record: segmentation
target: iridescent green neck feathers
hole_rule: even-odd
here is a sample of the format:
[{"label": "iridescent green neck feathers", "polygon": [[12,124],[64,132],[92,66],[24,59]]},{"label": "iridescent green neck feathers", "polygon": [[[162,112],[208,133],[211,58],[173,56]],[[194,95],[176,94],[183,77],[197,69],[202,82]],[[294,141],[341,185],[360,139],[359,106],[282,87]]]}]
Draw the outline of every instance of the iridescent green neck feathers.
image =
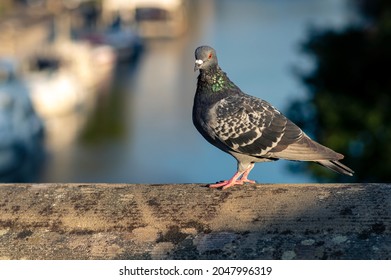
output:
[{"label": "iridescent green neck feathers", "polygon": [[229,79],[226,75],[221,69],[217,68],[216,71],[200,71],[200,75],[199,79],[200,79],[202,83],[206,83],[213,93],[217,93],[225,91],[230,89],[234,89],[236,87]]}]

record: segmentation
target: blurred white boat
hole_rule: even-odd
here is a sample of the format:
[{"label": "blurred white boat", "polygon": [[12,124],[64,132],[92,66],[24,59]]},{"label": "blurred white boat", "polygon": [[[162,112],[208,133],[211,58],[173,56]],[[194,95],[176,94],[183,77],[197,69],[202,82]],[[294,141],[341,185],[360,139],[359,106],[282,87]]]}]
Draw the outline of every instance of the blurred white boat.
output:
[{"label": "blurred white boat", "polygon": [[0,59],[0,182],[31,181],[37,175],[39,167],[44,155],[43,148],[44,127],[42,122],[35,112],[29,98],[28,90],[21,80],[17,77],[15,64],[10,60]]},{"label": "blurred white boat", "polygon": [[63,64],[66,63],[56,58],[44,57],[35,57],[32,63],[36,64],[36,68],[31,68],[27,75],[25,73],[25,81],[29,88],[31,98],[35,108],[40,116],[45,119],[66,115],[76,110],[81,102],[83,91],[83,87],[80,83],[75,74],[67,69]]},{"label": "blurred white boat", "polygon": [[128,27],[123,27],[119,26],[118,28],[111,28],[104,33],[104,43],[114,48],[118,57],[119,61],[127,61],[131,60],[137,56],[139,52],[142,48],[142,42],[140,36],[132,28]]},{"label": "blurred white boat", "polygon": [[89,30],[83,34],[79,35],[79,40],[84,40],[88,42],[97,47],[100,46],[110,46],[113,50],[119,62],[131,61],[133,59],[138,56],[143,47],[143,43],[141,38],[136,31],[130,26],[123,27],[120,18],[117,21],[113,23],[105,30],[95,30],[91,31]]},{"label": "blurred white boat", "polygon": [[46,119],[64,116],[82,108],[87,110],[93,107],[96,101],[96,93],[103,84],[111,79],[113,69],[116,62],[116,57],[113,50],[108,46],[92,46],[86,42],[60,41],[53,44],[45,46],[41,51],[32,56],[24,68],[24,80],[29,88],[32,101],[37,112],[42,118]]}]

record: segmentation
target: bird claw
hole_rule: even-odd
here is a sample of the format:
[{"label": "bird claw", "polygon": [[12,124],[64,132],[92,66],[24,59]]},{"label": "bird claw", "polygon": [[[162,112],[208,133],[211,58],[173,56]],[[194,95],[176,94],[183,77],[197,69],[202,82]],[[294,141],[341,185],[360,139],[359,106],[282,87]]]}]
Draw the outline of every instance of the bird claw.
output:
[{"label": "bird claw", "polygon": [[210,183],[209,188],[218,188],[222,187],[222,189],[226,189],[232,186],[242,184],[238,181],[225,180],[225,181],[220,182],[215,184],[211,184]]},{"label": "bird claw", "polygon": [[242,185],[245,183],[252,183],[250,184],[256,183],[256,182],[247,178],[249,173],[253,167],[254,165],[255,164],[251,164],[245,171],[237,171],[231,179],[227,180],[215,184],[211,184],[210,183],[209,188],[217,188],[222,187],[222,190],[224,190],[235,185]]},{"label": "bird claw", "polygon": [[228,181],[226,180],[224,181],[222,181],[218,183],[213,184],[209,184],[208,187],[211,188],[218,188],[226,185],[227,183],[228,185]]},{"label": "bird claw", "polygon": [[254,184],[257,182],[253,180],[250,180],[246,178],[246,179],[237,180],[241,182],[241,184],[245,183]]},{"label": "bird claw", "polygon": [[215,184],[211,184],[210,183],[209,188],[218,188],[222,187],[222,190],[224,190],[230,187],[237,185],[243,185],[244,183],[248,183],[252,184],[257,183],[253,180],[250,180],[246,178],[245,179],[235,180],[226,180]]}]

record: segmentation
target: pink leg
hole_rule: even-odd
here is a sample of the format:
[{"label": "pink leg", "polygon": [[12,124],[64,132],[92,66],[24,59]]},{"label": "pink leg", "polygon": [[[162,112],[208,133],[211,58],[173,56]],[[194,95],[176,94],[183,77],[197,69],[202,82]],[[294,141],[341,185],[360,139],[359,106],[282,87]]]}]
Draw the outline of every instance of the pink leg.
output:
[{"label": "pink leg", "polygon": [[257,182],[253,180],[250,180],[247,178],[251,170],[253,169],[254,165],[255,164],[251,164],[249,168],[245,170],[244,174],[243,172],[242,178],[239,180],[242,184],[245,183],[250,183],[252,184]]},{"label": "pink leg", "polygon": [[[217,188],[222,187],[223,190],[233,186],[236,185],[241,185],[244,183],[255,183],[255,181],[251,180],[250,180],[247,178],[250,172],[254,166],[254,164],[252,164],[243,172],[236,172],[232,178],[228,180],[218,183],[209,185],[210,188]],[[238,178],[243,177],[240,179]]]},{"label": "pink leg", "polygon": [[234,186],[236,184],[238,184],[238,178],[244,173],[242,172],[236,172],[232,178],[228,180],[218,183],[214,184],[210,184],[209,187],[212,188],[216,188],[223,187],[223,189],[225,189],[229,187]]}]

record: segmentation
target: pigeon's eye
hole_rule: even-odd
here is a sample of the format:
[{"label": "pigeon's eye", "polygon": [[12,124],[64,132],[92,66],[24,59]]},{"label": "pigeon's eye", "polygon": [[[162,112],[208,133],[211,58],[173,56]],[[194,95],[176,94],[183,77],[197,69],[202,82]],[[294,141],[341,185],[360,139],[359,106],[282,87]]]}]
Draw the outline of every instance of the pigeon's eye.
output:
[{"label": "pigeon's eye", "polygon": [[213,55],[211,54],[213,53],[209,53],[208,58],[209,59],[211,59]]}]

